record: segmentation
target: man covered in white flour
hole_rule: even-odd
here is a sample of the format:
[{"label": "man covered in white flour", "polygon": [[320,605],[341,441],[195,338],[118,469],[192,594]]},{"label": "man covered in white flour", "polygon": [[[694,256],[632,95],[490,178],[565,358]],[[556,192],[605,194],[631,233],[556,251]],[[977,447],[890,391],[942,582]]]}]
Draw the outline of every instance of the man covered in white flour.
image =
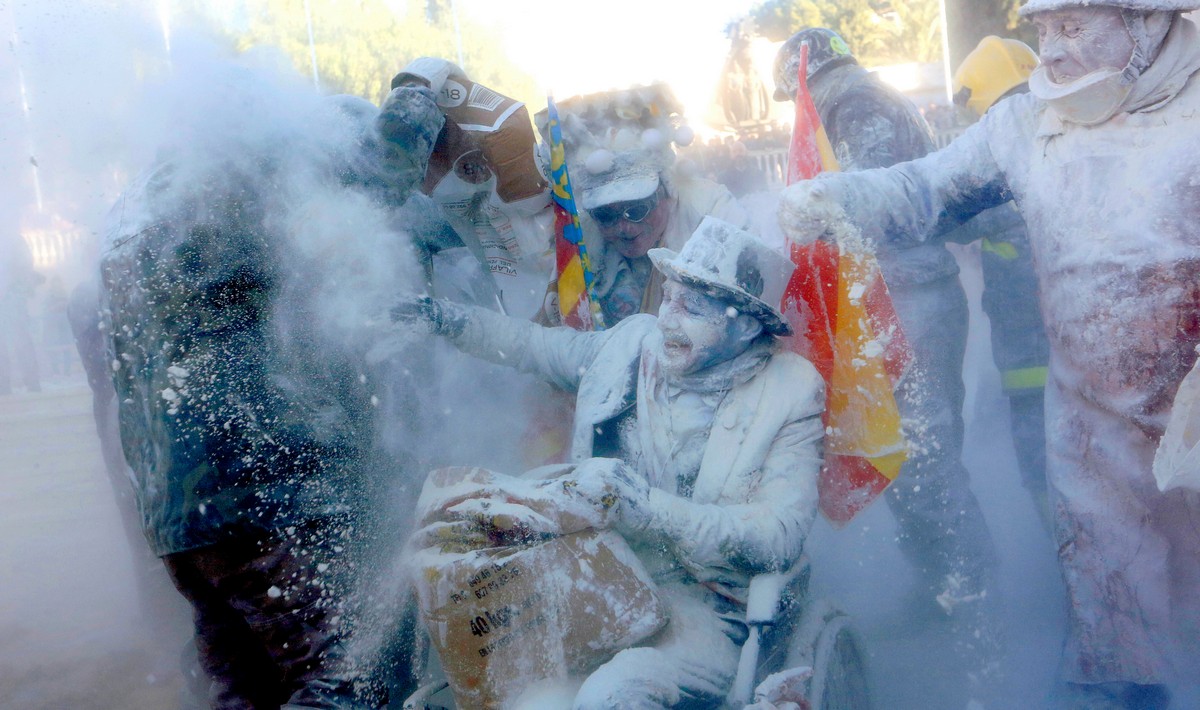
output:
[{"label": "man covered in white flour", "polygon": [[1001,101],[949,148],[889,169],[824,176],[786,190],[779,219],[790,238],[805,241],[825,231],[824,219],[850,218],[869,236],[908,235],[926,241],[983,210],[1014,198],[1028,226],[1051,349],[1046,405],[1049,484],[1061,564],[1069,597],[1069,629],[1062,668],[1068,708],[1162,708],[1170,702],[1172,684],[1185,704],[1196,690],[1200,605],[1200,496],[1187,490],[1157,491],[1150,465],[1179,383],[1194,361],[1200,334],[1200,39],[1195,23],[1181,13],[1200,7],[1198,0],[1028,0],[1020,11],[1039,29],[1041,65],[1030,79],[1031,93]]},{"label": "man covered in white flour", "polygon": [[547,328],[480,309],[421,299],[401,303],[393,312],[399,320],[424,321],[468,353],[538,374],[578,394],[571,457],[577,463],[601,454],[617,458],[588,468],[612,494],[605,515],[637,550],[670,607],[671,623],[643,646],[622,650],[587,678],[575,699],[576,708],[671,707],[684,700],[720,706],[736,674],[748,583],[753,574],[787,569],[798,560],[817,510],[816,478],[822,461],[824,388],[817,370],[800,356],[779,349],[776,337],[790,332],[776,305],[794,268],[789,259],[733,226],[709,216],[679,253],[660,247],[648,253],[665,278],[659,316],[633,315],[604,332],[579,332],[566,328]]}]

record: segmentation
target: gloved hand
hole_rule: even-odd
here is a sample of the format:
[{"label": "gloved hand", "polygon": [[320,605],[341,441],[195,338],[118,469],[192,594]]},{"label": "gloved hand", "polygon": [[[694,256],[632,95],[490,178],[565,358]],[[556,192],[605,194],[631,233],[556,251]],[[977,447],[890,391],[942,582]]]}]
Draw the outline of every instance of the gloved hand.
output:
[{"label": "gloved hand", "polygon": [[417,505],[418,528],[410,542],[416,548],[436,547],[445,551],[462,551],[500,546],[533,544],[549,538],[589,529],[615,528],[622,532],[638,532],[649,524],[649,485],[620,460],[592,458],[576,466],[565,466],[552,478],[530,480],[508,476],[483,469],[453,468],[439,469],[430,474]]},{"label": "gloved hand", "polygon": [[445,509],[433,520],[416,531],[410,543],[418,548],[436,547],[444,552],[459,552],[505,546],[520,546],[534,544],[562,534],[559,522],[541,514],[527,505],[498,498],[482,496],[467,499]]},{"label": "gloved hand", "polygon": [[778,216],[780,226],[785,236],[794,243],[804,245],[817,240],[836,241],[849,223],[837,189],[827,181],[812,178],[786,187],[781,195]]},{"label": "gloved hand", "polygon": [[613,522],[621,533],[637,533],[646,529],[652,518],[650,510],[650,487],[647,481],[626,464],[618,459],[594,458],[583,461],[574,472],[580,480],[598,483],[610,492],[616,518]]},{"label": "gloved hand", "polygon": [[[466,467],[447,467],[430,472],[416,506],[417,527],[408,544],[416,549],[435,548],[447,552],[460,552],[502,546],[532,544],[551,537],[594,526],[591,520],[574,520],[564,515],[560,505],[549,500],[537,481],[532,482],[480,468]],[[588,506],[584,512],[599,520],[596,506]]]},{"label": "gloved hand", "polygon": [[754,702],[750,705],[746,705],[743,710],[810,710],[810,704],[806,697],[806,689],[809,681],[813,674],[812,668],[808,666],[797,666],[768,676],[754,689]]},{"label": "gloved hand", "polygon": [[458,304],[442,299],[434,299],[427,296],[417,296],[407,295],[398,299],[389,310],[393,321],[399,323],[420,323],[426,326],[430,333],[450,337],[456,337],[462,333],[469,319],[469,314],[466,308]]}]

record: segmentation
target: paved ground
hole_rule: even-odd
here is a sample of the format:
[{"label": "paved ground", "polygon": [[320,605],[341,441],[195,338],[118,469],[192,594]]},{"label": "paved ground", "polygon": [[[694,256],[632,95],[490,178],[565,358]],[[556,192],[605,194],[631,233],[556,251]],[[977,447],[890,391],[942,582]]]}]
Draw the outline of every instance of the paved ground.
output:
[{"label": "paved ground", "polygon": [[0,396],[0,708],[7,710],[162,710],[177,707],[181,684],[178,656],[186,638],[187,610],[163,577],[149,577],[158,590],[149,614],[143,613],[135,579],[135,564],[115,505],[113,489],[104,471],[91,414],[90,393],[84,383],[63,383],[41,393]]}]

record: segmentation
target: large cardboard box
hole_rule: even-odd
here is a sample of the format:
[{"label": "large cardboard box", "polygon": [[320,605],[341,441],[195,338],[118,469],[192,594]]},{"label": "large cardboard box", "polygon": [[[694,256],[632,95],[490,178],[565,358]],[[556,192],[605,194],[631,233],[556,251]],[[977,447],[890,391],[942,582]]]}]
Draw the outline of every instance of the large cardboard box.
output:
[{"label": "large cardboard box", "polygon": [[525,547],[502,547],[463,553],[443,553],[433,548],[416,553],[420,613],[460,708],[502,708],[531,683],[589,673],[619,651],[645,639],[667,624],[667,614],[645,569],[621,536],[613,531],[586,530]]}]

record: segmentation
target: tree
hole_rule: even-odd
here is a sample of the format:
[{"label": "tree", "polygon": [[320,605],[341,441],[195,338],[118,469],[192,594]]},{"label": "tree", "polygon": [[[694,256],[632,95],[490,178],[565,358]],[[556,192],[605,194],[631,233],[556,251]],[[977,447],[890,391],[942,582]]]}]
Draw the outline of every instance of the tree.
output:
[{"label": "tree", "polygon": [[947,19],[950,29],[950,51],[952,66],[957,66],[984,36],[991,35],[1020,39],[1036,49],[1036,33],[1028,22],[1021,20],[1016,13],[1023,0],[947,0]]},{"label": "tree", "polygon": [[[934,62],[942,59],[940,0],[763,0],[748,12],[758,34],[774,41],[782,41],[798,30],[808,27],[828,27],[843,36],[861,62],[867,66],[906,62]],[[1023,0],[946,0],[952,65],[956,65],[987,33],[1029,40],[1024,28],[1018,29],[1016,10]]]},{"label": "tree", "polygon": [[775,41],[782,41],[798,30],[808,27],[826,27],[837,32],[847,41],[860,61],[868,65],[916,61],[935,61],[940,58],[940,29],[938,0],[909,0],[901,3],[889,4],[873,0],[764,0],[749,12],[759,34]]},{"label": "tree", "polygon": [[[389,3],[384,0],[308,0],[307,5],[311,16],[317,68],[323,91],[357,95],[378,103],[387,95],[392,77],[411,60],[419,56],[439,56],[457,62],[459,46],[454,27],[454,18],[438,3]],[[180,5],[187,3],[189,12],[230,37],[238,51],[265,46],[280,48],[302,74],[310,75],[312,67],[305,3],[294,0],[242,0],[237,17],[215,16],[210,4],[200,0],[179,0]],[[507,95],[531,103],[535,112],[543,100],[532,78],[514,66],[501,52],[492,35],[469,23],[460,23],[463,69],[474,80]]]}]

